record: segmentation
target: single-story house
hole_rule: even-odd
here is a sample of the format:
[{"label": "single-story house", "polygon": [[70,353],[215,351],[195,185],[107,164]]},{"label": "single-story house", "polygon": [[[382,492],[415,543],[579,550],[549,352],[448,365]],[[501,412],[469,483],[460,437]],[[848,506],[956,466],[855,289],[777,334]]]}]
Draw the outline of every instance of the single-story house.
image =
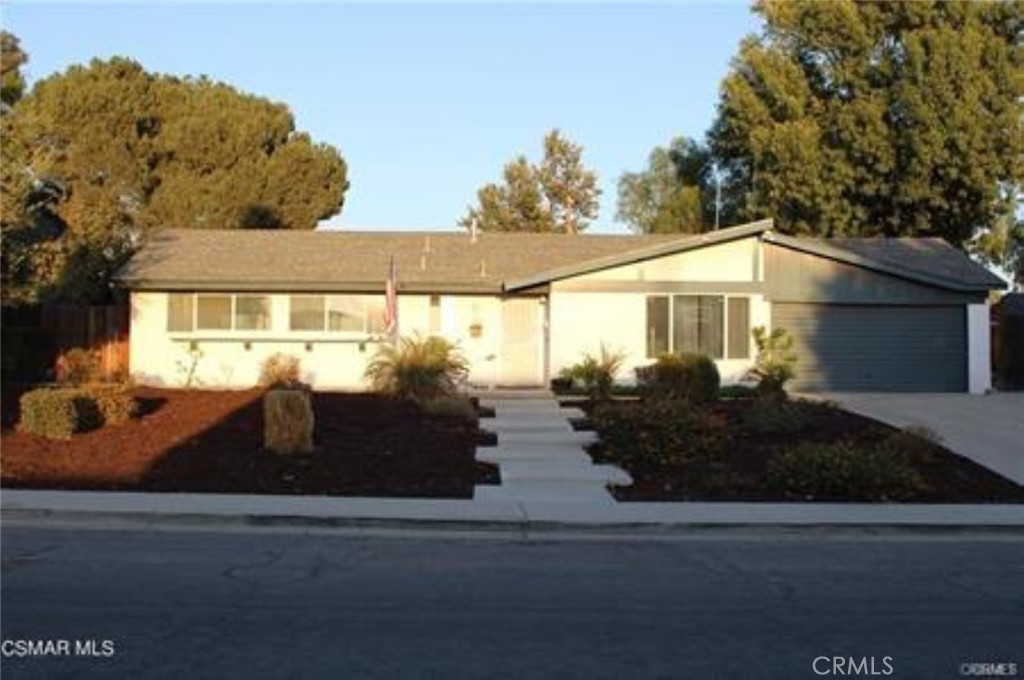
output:
[{"label": "single-story house", "polygon": [[988,292],[1004,285],[999,278],[938,238],[797,238],[776,233],[768,220],[697,235],[577,235],[509,233],[280,231],[166,230],[157,233],[117,276],[131,295],[131,372],[142,384],[181,385],[192,375],[195,385],[244,388],[255,384],[263,359],[278,352],[299,356],[305,379],[318,388],[362,388],[364,368],[381,341],[385,286],[392,257],[397,265],[400,333],[439,334],[458,344],[471,363],[470,383],[481,386],[542,386],[566,367],[604,346],[627,353],[623,380],[637,367],[671,351],[700,351],[714,357],[725,383],[741,380],[756,358],[750,330],[757,326],[784,327],[793,334],[799,360],[796,390],[983,392],[990,387]]}]

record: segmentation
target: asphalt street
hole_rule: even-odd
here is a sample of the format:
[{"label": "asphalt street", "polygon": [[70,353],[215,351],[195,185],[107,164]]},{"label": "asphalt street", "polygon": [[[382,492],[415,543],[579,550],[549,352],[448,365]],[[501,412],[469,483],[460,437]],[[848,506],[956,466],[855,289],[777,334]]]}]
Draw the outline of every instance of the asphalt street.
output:
[{"label": "asphalt street", "polygon": [[3,680],[22,678],[808,678],[837,677],[835,657],[860,674],[899,678],[956,678],[979,663],[1013,665],[1024,676],[1024,543],[1019,535],[934,534],[704,533],[665,540],[594,538],[389,534],[321,531],[155,529],[56,526],[42,523],[5,524],[1,536],[0,624]]}]

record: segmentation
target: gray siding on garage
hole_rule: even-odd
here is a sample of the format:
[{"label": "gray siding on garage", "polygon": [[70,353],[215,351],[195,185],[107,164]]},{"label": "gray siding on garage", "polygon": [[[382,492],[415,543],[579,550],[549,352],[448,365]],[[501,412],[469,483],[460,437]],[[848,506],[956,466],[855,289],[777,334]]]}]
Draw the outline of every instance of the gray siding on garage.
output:
[{"label": "gray siding on garage", "polygon": [[938,306],[932,305],[880,306],[797,303],[773,303],[772,308],[772,326],[786,328],[793,335],[798,356],[797,377],[792,384],[793,390],[814,391],[875,391],[922,392],[965,391],[967,380],[966,313],[963,305]]},{"label": "gray siding on garage", "polygon": [[765,293],[768,300],[783,302],[817,302],[882,305],[951,305],[985,301],[987,292],[970,293],[948,290],[798,251],[773,244],[764,244],[765,268]]}]

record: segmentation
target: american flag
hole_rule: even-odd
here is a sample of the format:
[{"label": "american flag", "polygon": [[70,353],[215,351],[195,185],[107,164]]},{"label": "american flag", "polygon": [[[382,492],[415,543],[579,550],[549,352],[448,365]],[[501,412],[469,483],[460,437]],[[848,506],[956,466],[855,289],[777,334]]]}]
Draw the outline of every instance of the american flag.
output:
[{"label": "american flag", "polygon": [[397,277],[397,271],[394,256],[391,256],[388,277],[386,281],[386,296],[384,312],[384,322],[385,332],[393,342],[397,340],[399,331],[398,318],[397,293],[398,284]]}]

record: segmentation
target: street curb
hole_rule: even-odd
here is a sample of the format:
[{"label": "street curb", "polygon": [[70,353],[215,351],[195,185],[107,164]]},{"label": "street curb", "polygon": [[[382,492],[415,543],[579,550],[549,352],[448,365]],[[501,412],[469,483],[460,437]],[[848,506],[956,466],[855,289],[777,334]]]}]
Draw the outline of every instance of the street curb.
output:
[{"label": "street curb", "polygon": [[323,529],[366,529],[522,533],[552,533],[569,532],[593,535],[672,535],[718,531],[760,531],[829,534],[839,532],[994,533],[1024,536],[1024,505],[930,505],[714,503],[619,503],[606,508],[577,507],[567,503],[520,504],[513,502],[426,499],[236,496],[204,494],[146,494],[130,492],[83,492],[6,490],[0,493],[0,521],[7,522],[101,523],[179,526],[272,527]]}]

